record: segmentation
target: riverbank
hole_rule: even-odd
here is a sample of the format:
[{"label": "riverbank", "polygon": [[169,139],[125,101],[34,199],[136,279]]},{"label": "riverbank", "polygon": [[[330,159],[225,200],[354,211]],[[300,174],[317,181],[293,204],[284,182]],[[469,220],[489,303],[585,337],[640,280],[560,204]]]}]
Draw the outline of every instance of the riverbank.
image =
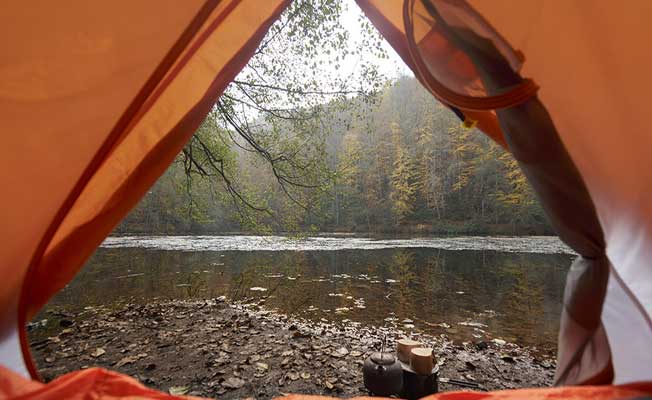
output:
[{"label": "riverbank", "polygon": [[[264,299],[255,304],[228,304],[222,297],[214,300],[155,302],[145,305],[128,305],[114,309],[103,307],[86,307],[83,312],[76,314],[50,312],[47,322],[33,324],[29,334],[34,358],[46,382],[70,371],[96,366],[111,369],[135,377],[147,386],[172,393],[231,399],[251,397],[267,399],[289,393],[318,394],[347,397],[368,394],[362,382],[362,363],[370,352],[377,348],[384,334],[393,348],[393,340],[405,335],[401,330],[367,328],[344,322],[336,325],[327,322],[313,323],[265,310]],[[434,345],[440,367],[440,391],[469,389],[484,390],[547,386],[552,383],[555,361],[532,354],[529,349],[501,341],[455,344],[444,335],[434,337],[416,334],[412,338]]]},{"label": "riverbank", "polygon": [[190,229],[155,230],[147,229],[134,229],[130,227],[120,227],[113,232],[113,236],[149,235],[153,236],[172,235],[280,235],[291,237],[299,237],[329,235],[379,236],[432,235],[440,236],[463,235],[498,236],[504,235],[511,236],[534,236],[557,235],[548,223],[523,225],[505,224],[499,224],[465,220],[459,221],[449,220],[442,221],[415,223],[408,223],[397,225],[365,225],[342,226],[334,225],[328,225],[320,226],[317,230],[312,227],[301,227],[293,231],[289,231],[282,229],[263,229],[255,230],[238,228],[234,230],[211,229],[210,227],[194,226]]}]

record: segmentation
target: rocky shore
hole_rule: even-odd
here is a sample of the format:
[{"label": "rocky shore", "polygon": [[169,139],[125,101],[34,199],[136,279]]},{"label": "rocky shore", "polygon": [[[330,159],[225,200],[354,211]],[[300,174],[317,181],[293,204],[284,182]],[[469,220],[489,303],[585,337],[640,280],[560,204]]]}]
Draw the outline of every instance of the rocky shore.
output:
[{"label": "rocky shore", "polygon": [[[129,304],[118,308],[88,307],[78,314],[50,311],[44,316],[48,321],[31,324],[30,337],[33,355],[41,373],[46,381],[71,371],[96,366],[112,369],[135,377],[146,385],[166,392],[227,399],[248,398],[271,398],[289,393],[316,394],[345,397],[369,394],[363,386],[362,365],[365,358],[379,347],[384,336],[392,349],[394,340],[407,335],[401,329],[364,327],[352,323],[334,324],[325,321],[317,323],[294,318],[266,310],[263,303],[229,303],[223,298],[203,301],[177,301],[159,302],[142,305]],[[454,344],[444,335],[434,337],[410,332],[410,337],[433,346],[440,366],[440,391],[465,390],[493,390],[510,388],[548,386],[552,383],[555,361],[535,354],[528,349],[500,341]]]}]

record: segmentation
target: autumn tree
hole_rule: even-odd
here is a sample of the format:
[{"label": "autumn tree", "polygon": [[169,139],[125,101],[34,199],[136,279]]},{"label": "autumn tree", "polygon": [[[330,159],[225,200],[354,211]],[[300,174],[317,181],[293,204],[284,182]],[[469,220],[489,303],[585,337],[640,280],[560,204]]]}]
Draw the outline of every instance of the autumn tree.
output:
[{"label": "autumn tree", "polygon": [[393,164],[393,170],[391,176],[391,192],[390,197],[392,201],[392,209],[398,222],[404,222],[413,214],[417,188],[415,168],[412,158],[403,143],[403,133],[397,123],[393,123],[391,127],[392,133],[392,137],[395,148],[395,158]]},{"label": "autumn tree", "polygon": [[[338,105],[348,104],[345,100],[354,95],[363,101],[372,101],[374,93],[384,81],[378,71],[378,62],[387,57],[381,46],[381,37],[366,18],[360,14],[358,25],[361,32],[360,39],[354,42],[342,21],[342,15],[350,5],[342,0],[295,0],[274,24],[245,68],[228,87],[198,131],[187,145],[179,158],[186,172],[186,181],[212,180],[210,187],[227,194],[244,221],[255,223],[260,215],[279,216],[264,197],[271,192],[257,193],[240,182],[241,169],[234,154],[246,154],[259,159],[258,168],[267,169],[272,177],[275,187],[272,191],[280,191],[294,206],[309,210],[314,206],[316,194],[331,184],[332,173],[325,156],[325,139],[331,132],[332,120],[338,111]],[[348,75],[339,72],[345,63],[356,66]],[[188,197],[192,198],[194,183],[187,183]]]},{"label": "autumn tree", "polygon": [[186,147],[178,163],[171,168],[124,223],[122,229],[141,232],[148,229],[165,233],[177,231],[294,231],[304,232],[337,230],[372,232],[414,231],[436,233],[552,233],[542,210],[518,165],[511,155],[476,129],[463,128],[455,114],[438,102],[411,77],[401,77],[384,85],[377,102],[365,102],[365,96],[346,97],[323,104],[320,111],[331,118],[268,123],[263,119],[254,120],[259,129],[269,129],[253,143],[264,143],[265,154],[240,144],[233,132],[219,124],[220,114],[215,110],[197,133],[191,146]]}]

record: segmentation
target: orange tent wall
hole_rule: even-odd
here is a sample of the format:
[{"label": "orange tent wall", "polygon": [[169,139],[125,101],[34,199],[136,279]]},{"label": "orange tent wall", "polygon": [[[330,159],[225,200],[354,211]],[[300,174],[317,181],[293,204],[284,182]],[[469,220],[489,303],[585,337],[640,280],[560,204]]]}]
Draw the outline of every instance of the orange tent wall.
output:
[{"label": "orange tent wall", "polygon": [[[652,380],[649,354],[639,350],[652,346],[652,270],[648,267],[652,254],[652,200],[649,188],[652,181],[652,161],[648,155],[652,140],[647,123],[648,94],[652,89],[649,69],[652,64],[652,53],[640,49],[651,30],[648,20],[652,12],[652,2],[635,0],[623,5],[607,0],[586,1],[510,0],[485,1],[473,0],[409,0],[403,1],[357,0],[369,17],[395,47],[404,47],[399,52],[416,71],[420,79],[441,101],[460,108],[480,121],[479,127],[494,138],[505,138],[503,129],[487,128],[481,124],[492,119],[491,113],[477,110],[486,99],[486,90],[479,85],[477,67],[447,39],[425,10],[424,4],[432,3],[451,26],[475,32],[479,37],[492,42],[500,53],[521,76],[532,79],[539,88],[537,96],[549,115],[562,144],[590,197],[575,204],[550,197],[553,214],[566,215],[559,221],[560,235],[585,256],[567,288],[567,300],[578,306],[594,303],[599,306],[598,327],[591,331],[577,322],[583,310],[565,307],[560,342],[560,365],[613,365],[615,383]],[[539,172],[539,183],[554,189],[549,192],[576,198],[567,167],[556,165],[557,157],[544,146],[519,153],[521,164]],[[520,127],[521,146],[527,146],[527,134],[535,144],[546,137],[537,137],[538,126]],[[596,279],[594,288],[583,286],[606,270],[605,289]],[[590,377],[580,369],[571,381],[582,382]],[[578,223],[575,213],[587,213],[583,223]],[[600,224],[596,227],[588,227],[593,218]],[[590,216],[590,209],[595,209],[595,218]],[[578,350],[585,353],[577,358]]]},{"label": "orange tent wall", "polygon": [[[0,64],[0,116],[6,130],[0,158],[0,172],[4,186],[2,204],[3,219],[0,254],[0,271],[5,278],[0,284],[0,354],[4,362],[24,371],[16,352],[17,332],[24,334],[23,326],[51,296],[68,282],[106,236],[170,164],[201,122],[225,87],[246,64],[271,24],[287,5],[288,1],[229,0],[147,1],[140,2],[120,1],[99,4],[72,0],[65,5],[44,1],[39,4],[14,2],[3,5],[0,22],[4,44]],[[28,353],[23,336],[23,353]]]},{"label": "orange tent wall", "polygon": [[[0,159],[3,186],[0,270],[4,277],[0,294],[0,356],[18,372],[23,368],[16,357],[16,332],[54,293],[68,282],[95,248],[173,160],[227,84],[244,65],[269,27],[286,5],[288,1],[224,0],[159,1],[95,3],[73,0],[64,7],[51,2],[13,2],[3,5],[0,20],[4,51],[0,59],[0,116],[6,129]],[[437,0],[438,5],[470,5],[504,40],[498,47],[520,73],[540,86],[538,94],[589,191],[604,237],[610,272],[608,288],[601,317],[611,347],[617,382],[652,380],[647,349],[652,345],[652,268],[652,198],[652,160],[648,155],[652,142],[647,126],[647,95],[652,88],[649,72],[652,54],[642,49],[652,30],[648,20],[652,12],[652,2],[633,0],[625,5],[607,0],[530,1],[506,0],[487,1]],[[357,0],[363,7],[371,5],[386,27],[379,28],[438,99],[460,108],[488,134],[505,146],[505,139],[494,112],[456,99],[456,94],[479,95],[454,86],[462,81],[436,76],[447,85],[443,89],[430,79],[437,70],[424,70],[419,60],[423,36],[405,39],[404,3],[400,0]],[[24,381],[7,369],[0,370],[0,390],[6,395],[58,395],[76,381],[89,391],[154,398],[169,397],[151,392],[114,392],[137,384],[128,378],[100,370],[78,372],[45,386]],[[652,392],[648,386],[536,390],[482,394],[443,394],[437,398],[547,398],[562,395],[580,398],[624,398]],[[100,377],[108,380],[101,388],[88,383]],[[508,52],[512,46],[526,56]]]},{"label": "orange tent wall", "polygon": [[[46,400],[61,399],[78,400],[91,398],[98,399],[164,400],[181,399],[198,399],[190,396],[173,396],[147,388],[132,378],[117,373],[96,368],[71,373],[60,377],[48,384],[31,381],[9,370],[0,367],[0,397],[16,399]],[[626,400],[641,398],[652,393],[652,385],[631,385],[629,386],[591,386],[538,389],[522,389],[480,393],[481,392],[451,392],[425,397],[424,400],[552,400],[556,399],[573,400],[609,400],[613,399]],[[321,400],[333,399],[328,397],[303,395],[290,395],[282,398],[289,400]],[[356,397],[351,400],[385,400],[380,397]]]}]

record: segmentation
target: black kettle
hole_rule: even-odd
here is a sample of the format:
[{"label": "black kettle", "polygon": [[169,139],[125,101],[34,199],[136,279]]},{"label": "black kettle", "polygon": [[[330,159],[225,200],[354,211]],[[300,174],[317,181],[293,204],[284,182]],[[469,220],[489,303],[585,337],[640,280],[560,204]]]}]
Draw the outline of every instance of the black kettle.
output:
[{"label": "black kettle", "polygon": [[400,362],[393,354],[386,353],[382,352],[376,352],[366,359],[363,366],[363,378],[365,387],[376,395],[383,396],[397,395],[401,392],[403,385],[403,370]]}]

